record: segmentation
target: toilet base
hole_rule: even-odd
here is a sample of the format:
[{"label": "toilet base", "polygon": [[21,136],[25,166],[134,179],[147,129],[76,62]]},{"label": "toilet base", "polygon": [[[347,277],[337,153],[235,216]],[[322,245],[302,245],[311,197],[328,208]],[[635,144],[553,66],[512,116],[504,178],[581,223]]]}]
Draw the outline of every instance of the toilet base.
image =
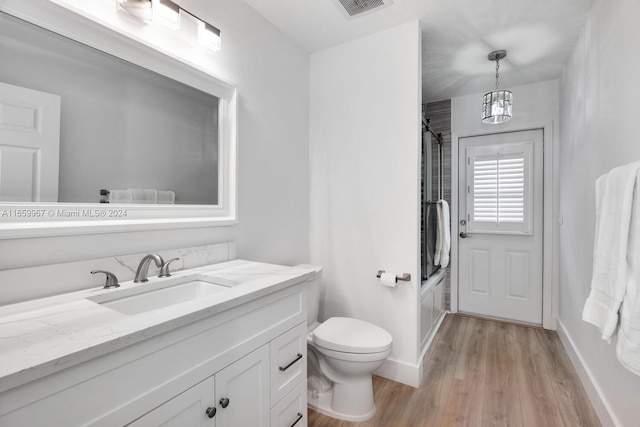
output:
[{"label": "toilet base", "polygon": [[352,422],[360,422],[369,420],[376,414],[376,408],[372,401],[371,407],[361,413],[353,414],[347,414],[335,411],[332,406],[333,398],[333,388],[331,388],[325,392],[319,393],[316,391],[308,390],[307,402],[308,407],[324,415],[337,419]]}]

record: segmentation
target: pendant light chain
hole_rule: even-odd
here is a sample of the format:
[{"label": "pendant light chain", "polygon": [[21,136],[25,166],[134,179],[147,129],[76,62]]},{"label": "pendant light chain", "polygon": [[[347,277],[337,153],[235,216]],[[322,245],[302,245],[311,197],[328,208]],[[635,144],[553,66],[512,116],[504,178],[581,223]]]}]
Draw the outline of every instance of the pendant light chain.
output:
[{"label": "pendant light chain", "polygon": [[500,90],[499,89],[499,59],[496,59],[496,91]]}]

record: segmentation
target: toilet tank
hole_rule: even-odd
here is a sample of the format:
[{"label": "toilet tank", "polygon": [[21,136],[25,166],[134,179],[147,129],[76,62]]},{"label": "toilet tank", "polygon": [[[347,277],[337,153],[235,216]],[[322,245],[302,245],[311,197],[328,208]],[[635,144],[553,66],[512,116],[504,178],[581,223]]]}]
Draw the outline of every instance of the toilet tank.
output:
[{"label": "toilet tank", "polygon": [[307,325],[311,325],[317,321],[320,299],[320,280],[323,267],[315,265],[302,264],[295,267],[315,271],[314,275],[308,279],[308,308]]}]

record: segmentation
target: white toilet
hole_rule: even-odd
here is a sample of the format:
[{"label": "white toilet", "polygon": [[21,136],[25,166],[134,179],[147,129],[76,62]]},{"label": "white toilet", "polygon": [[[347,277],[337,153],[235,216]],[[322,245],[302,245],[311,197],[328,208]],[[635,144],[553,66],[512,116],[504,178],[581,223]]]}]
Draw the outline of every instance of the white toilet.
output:
[{"label": "white toilet", "polygon": [[319,284],[322,267],[312,266],[303,266],[316,270],[316,277],[310,280],[308,291],[308,333],[307,338],[308,360],[308,406],[316,411],[337,419],[355,422],[367,420],[374,416],[376,410],[373,398],[372,372],[381,366],[391,353],[392,347],[392,337],[387,331],[373,324],[357,319],[341,317],[333,317],[320,324],[317,320],[320,296]]}]

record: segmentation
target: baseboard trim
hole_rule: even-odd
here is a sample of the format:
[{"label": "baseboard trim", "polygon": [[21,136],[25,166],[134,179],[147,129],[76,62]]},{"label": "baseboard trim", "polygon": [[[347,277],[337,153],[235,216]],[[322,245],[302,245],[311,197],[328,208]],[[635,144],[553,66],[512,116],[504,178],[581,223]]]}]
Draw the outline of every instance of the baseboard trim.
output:
[{"label": "baseboard trim", "polygon": [[589,368],[586,364],[580,352],[575,345],[561,320],[557,318],[557,332],[561,342],[563,345],[594,408],[601,422],[604,427],[612,427],[621,426],[620,422],[616,418],[605,396]]},{"label": "baseboard trim", "polygon": [[381,367],[374,372],[374,374],[390,380],[398,382],[417,388],[420,386],[420,380],[422,368],[421,366],[399,361],[389,358],[385,362]]},{"label": "baseboard trim", "polygon": [[373,373],[379,376],[417,388],[419,388],[423,378],[423,364],[424,358],[434,338],[445,318],[450,313],[445,311],[440,316],[437,320],[435,326],[430,332],[423,344],[420,357],[416,365],[398,361],[390,358],[386,360],[382,367],[381,367]]}]

